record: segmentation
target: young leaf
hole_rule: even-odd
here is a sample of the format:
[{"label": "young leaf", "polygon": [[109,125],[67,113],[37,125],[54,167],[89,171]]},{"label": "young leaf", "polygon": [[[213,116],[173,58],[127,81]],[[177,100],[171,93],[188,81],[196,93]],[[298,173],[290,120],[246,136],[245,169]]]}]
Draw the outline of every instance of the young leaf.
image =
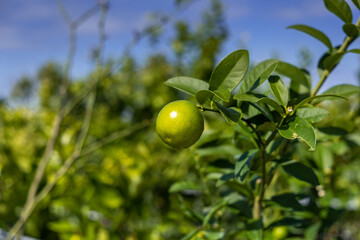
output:
[{"label": "young leaf", "polygon": [[[321,98],[325,99],[332,98],[339,98],[347,100],[346,98],[340,95],[330,94],[320,94],[322,95],[318,95],[310,97],[309,97],[305,99],[298,104],[297,104],[293,110],[294,112],[298,109],[302,107],[303,105],[316,99],[320,99]],[[318,100],[317,102],[319,102]]]},{"label": "young leaf", "polygon": [[170,186],[169,193],[179,192],[187,190],[201,190],[202,188],[198,185],[195,183],[187,181],[180,181],[182,182],[177,182]]},{"label": "young leaf", "polygon": [[352,0],[352,1],[356,7],[360,10],[360,0]]},{"label": "young leaf", "polygon": [[239,121],[241,119],[242,115],[242,113],[240,109],[234,108],[226,108],[221,105],[222,104],[216,103],[215,103],[218,109],[228,123],[232,125]]},{"label": "young leaf", "polygon": [[245,93],[251,91],[255,89],[263,83],[275,70],[279,63],[279,60],[273,59],[268,59],[256,65],[250,72],[241,85],[239,92],[240,94]]},{"label": "young leaf", "polygon": [[353,49],[348,51],[348,52],[357,53],[355,54],[360,54],[360,49]]},{"label": "young leaf", "polygon": [[288,90],[288,89],[282,80],[279,76],[270,76],[269,79],[270,86],[271,90],[275,97],[282,106],[287,106],[289,93]]},{"label": "young leaf", "polygon": [[164,83],[166,85],[174,88],[184,92],[193,96],[195,96],[197,92],[201,90],[208,89],[209,87],[208,83],[202,80],[194,78],[182,76],[180,77],[175,77],[168,80]]},{"label": "young leaf", "polygon": [[245,179],[249,171],[251,162],[253,158],[257,152],[257,149],[254,149],[247,152],[243,153],[237,161],[235,167],[235,177],[240,183],[244,182]]},{"label": "young leaf", "polygon": [[314,107],[303,107],[305,108],[301,108],[296,111],[296,116],[300,117],[306,120],[311,123],[317,122],[321,120],[328,115],[328,111],[322,108]]},{"label": "young leaf", "polygon": [[289,174],[300,180],[308,183],[314,186],[315,186],[319,185],[319,181],[316,175],[313,170],[309,167],[299,162],[293,161],[292,161],[282,165],[282,168]]},{"label": "young leaf", "polygon": [[329,89],[324,92],[324,95],[330,95],[328,94],[340,96],[344,98],[360,92],[360,87],[354,85],[346,84],[340,84],[342,85],[337,85]]},{"label": "young leaf", "polygon": [[306,76],[302,70],[288,63],[282,62],[280,62],[276,70],[279,74],[283,75],[290,78],[291,79],[298,82],[303,85],[309,88],[311,87],[309,82]]},{"label": "young leaf", "polygon": [[248,51],[244,50],[239,50],[231,53],[222,60],[215,68],[210,78],[209,85],[209,90],[213,91],[218,97],[225,101],[229,101],[230,99],[231,93],[239,84],[245,75],[248,69],[249,63],[249,56]]},{"label": "young leaf", "polygon": [[359,28],[355,25],[351,23],[345,23],[343,26],[343,30],[346,35],[350,37],[354,37],[359,34]]},{"label": "young leaf", "polygon": [[294,117],[288,123],[283,126],[279,128],[279,134],[285,138],[288,139],[294,139],[298,138],[302,140],[310,146],[310,150],[315,150],[316,142],[316,137],[315,132],[312,126],[309,122],[302,118],[298,117]]},{"label": "young leaf", "polygon": [[346,2],[345,0],[324,0],[325,5],[328,10],[333,13],[345,22],[347,23],[351,23],[352,21],[352,14],[351,10],[349,6]]},{"label": "young leaf", "polygon": [[330,49],[328,50],[331,51],[333,47],[332,48],[332,44],[330,40],[324,33],[319,30],[309,26],[303,25],[292,25],[286,28],[290,29],[294,29],[305,33],[315,38],[321,42]]}]

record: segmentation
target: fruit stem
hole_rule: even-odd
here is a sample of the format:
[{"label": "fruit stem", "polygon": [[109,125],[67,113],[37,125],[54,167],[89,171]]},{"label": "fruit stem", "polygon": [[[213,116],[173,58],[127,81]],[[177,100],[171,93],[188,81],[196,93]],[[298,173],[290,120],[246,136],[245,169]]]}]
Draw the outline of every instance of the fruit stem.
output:
[{"label": "fruit stem", "polygon": [[[330,69],[326,69],[322,74],[319,81],[311,93],[311,96],[315,96],[318,92],[326,80],[329,75],[337,65],[337,63],[335,66]],[[356,39],[357,35],[353,36],[347,36],[344,41],[342,45],[340,47],[336,52],[337,53],[344,53],[353,41]],[[358,27],[360,27],[360,17],[359,17],[355,25]]]}]

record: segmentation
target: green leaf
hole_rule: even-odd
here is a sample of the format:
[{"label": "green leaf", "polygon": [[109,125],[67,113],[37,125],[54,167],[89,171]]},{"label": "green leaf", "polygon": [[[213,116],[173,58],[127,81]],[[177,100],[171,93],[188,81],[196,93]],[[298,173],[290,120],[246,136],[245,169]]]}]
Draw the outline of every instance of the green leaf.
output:
[{"label": "green leaf", "polygon": [[202,80],[194,78],[182,76],[179,77],[175,77],[168,80],[164,83],[166,85],[174,88],[184,92],[190,95],[195,96],[198,91],[208,89],[210,85],[206,82]]},{"label": "green leaf", "polygon": [[285,172],[300,180],[308,183],[314,186],[320,185],[317,177],[313,170],[309,167],[299,162],[293,161],[281,165]]},{"label": "green leaf", "polygon": [[239,93],[234,96],[234,99],[236,99],[240,101],[244,101],[256,103],[259,102],[263,103],[272,107],[282,115],[285,113],[284,108],[281,107],[277,102],[272,99],[269,98],[264,95],[251,93],[241,94]]},{"label": "green leaf", "polygon": [[214,94],[212,91],[208,90],[201,90],[197,92],[195,96],[197,100],[200,105],[204,105],[205,103],[209,102],[210,98],[215,95]]},{"label": "green leaf", "polygon": [[346,2],[345,0],[324,0],[325,5],[328,10],[333,13],[345,22],[347,23],[351,23],[352,21],[352,14],[351,10],[349,6]]},{"label": "green leaf", "polygon": [[235,177],[240,183],[244,182],[245,179],[249,171],[251,162],[253,158],[257,152],[257,149],[254,149],[247,152],[243,153],[237,161],[235,167]]},{"label": "green leaf", "polygon": [[249,102],[249,104],[261,113],[267,118],[271,121],[274,122],[270,109],[269,110],[268,106],[261,102],[253,103],[255,102]]},{"label": "green leaf", "polygon": [[249,55],[247,50],[238,50],[231,53],[222,60],[215,68],[210,78],[209,85],[209,90],[213,91],[218,97],[225,101],[229,101],[231,96],[231,92],[237,87],[245,75],[248,69],[249,63]]},{"label": "green leaf", "polygon": [[197,229],[195,230],[194,230],[187,234],[183,237],[179,240],[191,240],[193,237],[194,236],[201,231],[201,229]]},{"label": "green leaf", "polygon": [[201,157],[210,156],[220,156],[222,157],[227,156],[231,157],[235,155],[240,154],[243,152],[241,151],[233,145],[220,145],[222,146],[212,147],[211,147],[196,149],[196,153]]},{"label": "green leaf", "polygon": [[317,122],[321,120],[328,115],[328,111],[322,108],[314,107],[303,107],[305,108],[301,108],[296,111],[296,116],[300,117],[306,120],[311,123]]},{"label": "green leaf", "polygon": [[354,85],[346,84],[340,84],[342,85],[337,85],[333,87],[332,87],[324,92],[324,95],[336,95],[345,98],[357,93],[360,93],[360,87]]},{"label": "green leaf", "polygon": [[331,70],[338,64],[345,53],[346,52],[338,52],[340,53],[336,53],[324,59],[323,64],[324,68],[328,70]]},{"label": "green leaf", "polygon": [[295,195],[291,193],[282,193],[284,194],[277,195],[272,197],[271,200],[272,201],[281,206],[285,208],[290,208],[296,211],[300,211],[304,209],[303,208],[296,198],[296,195]]},{"label": "green leaf", "polygon": [[279,134],[285,138],[288,139],[296,139],[298,138],[302,140],[310,146],[310,150],[315,150],[316,142],[316,137],[315,132],[312,126],[309,122],[302,118],[298,117],[293,117],[291,120],[279,128]]},{"label": "green leaf", "polygon": [[323,144],[321,145],[319,145],[316,151],[316,155],[317,159],[321,165],[323,169],[323,172],[327,174],[330,173],[331,173],[333,164],[334,163],[334,159],[333,155],[332,148]]},{"label": "green leaf", "polygon": [[346,35],[350,37],[354,37],[358,35],[359,33],[359,28],[355,25],[351,23],[345,23],[343,26],[343,30]]},{"label": "green leaf", "polygon": [[[293,110],[294,112],[298,109],[302,107],[303,105],[312,101],[316,99],[321,99],[321,98],[325,99],[334,98],[339,98],[347,100],[346,98],[340,95],[330,94],[326,93],[325,95],[325,93],[323,94],[310,97],[307,98],[302,101],[298,104],[297,104]],[[319,102],[318,100],[317,102]]]},{"label": "green leaf", "polygon": [[241,94],[251,91],[255,89],[259,86],[274,72],[278,65],[279,64],[279,60],[273,59],[268,59],[256,65],[250,72],[241,85],[239,92]]},{"label": "green leaf", "polygon": [[222,104],[216,103],[215,103],[218,109],[228,123],[232,125],[239,121],[241,119],[242,115],[242,113],[240,109],[236,108],[226,108],[221,105]]},{"label": "green leaf", "polygon": [[210,240],[219,240],[224,238],[224,232],[207,231],[206,231],[204,234],[205,239]]},{"label": "green leaf", "polygon": [[270,229],[273,227],[278,226],[300,226],[306,224],[306,225],[308,224],[308,220],[304,219],[300,219],[288,217],[285,217],[269,225],[267,228]]},{"label": "green leaf", "polygon": [[216,184],[216,187],[218,187],[225,183],[226,182],[230,180],[234,179],[235,176],[233,172],[229,172],[231,173],[226,173],[222,175],[221,176],[218,180]]},{"label": "green leaf", "polygon": [[333,47],[332,48],[332,44],[330,40],[324,33],[319,30],[309,26],[303,25],[292,25],[286,28],[290,29],[294,29],[305,33],[315,38],[321,42],[330,49],[328,50],[331,51]]},{"label": "green leaf", "polygon": [[349,52],[359,54],[360,54],[360,49],[353,49],[351,50],[347,51]]},{"label": "green leaf", "polygon": [[187,181],[180,181],[182,182],[177,182],[171,185],[170,190],[169,188],[169,193],[179,192],[187,190],[201,190],[202,188],[197,184],[193,182]]},{"label": "green leaf", "polygon": [[280,62],[276,70],[278,73],[290,78],[291,79],[309,88],[311,87],[309,82],[306,76],[302,70],[288,63],[282,62]]},{"label": "green leaf", "polygon": [[352,1],[356,7],[360,10],[360,0],[352,0]]},{"label": "green leaf", "polygon": [[213,207],[211,209],[207,214],[204,219],[202,225],[203,223],[203,227],[205,227],[209,222],[216,212],[218,211],[227,205],[226,201],[222,201]]},{"label": "green leaf", "polygon": [[281,105],[285,107],[287,106],[289,94],[288,89],[287,87],[279,76],[270,76],[269,79],[270,86],[271,90],[275,97]]}]

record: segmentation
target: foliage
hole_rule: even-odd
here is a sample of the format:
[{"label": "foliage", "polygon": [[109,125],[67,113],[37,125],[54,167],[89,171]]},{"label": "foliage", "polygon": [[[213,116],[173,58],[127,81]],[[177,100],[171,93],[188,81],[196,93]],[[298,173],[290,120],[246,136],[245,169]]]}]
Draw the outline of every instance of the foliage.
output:
[{"label": "foliage", "polygon": [[[173,57],[160,52],[149,57],[141,64],[127,52],[119,59],[112,59],[97,65],[86,78],[67,82],[69,66],[46,62],[35,77],[24,77],[14,89],[13,97],[24,102],[31,98],[39,103],[33,108],[11,107],[3,102],[0,107],[0,228],[9,229],[21,217],[29,189],[52,136],[54,123],[64,108],[64,115],[37,194],[54,181],[54,186],[34,208],[23,230],[23,234],[43,239],[265,239],[309,239],[323,238],[356,239],[359,235],[359,186],[360,122],[359,87],[346,84],[336,86],[318,94],[320,88],[328,76],[346,54],[359,54],[358,49],[347,50],[359,35],[359,21],[353,25],[347,2],[340,0],[325,0],[325,7],[344,21],[343,30],[347,37],[340,47],[336,47],[324,33],[310,26],[296,25],[288,27],[303,32],[324,44],[326,51],[318,62],[319,82],[312,90],[312,78],[308,71],[277,59],[267,59],[249,68],[251,56],[246,50],[238,50],[231,53],[216,65],[218,55],[227,36],[220,1],[213,0],[200,25],[196,28],[182,19],[174,24],[175,36],[172,41]],[[160,109],[167,103],[179,99],[188,99],[197,103],[205,118],[205,131],[195,146],[187,150],[175,151],[161,143],[155,132],[155,118]],[[135,44],[140,36],[150,36],[152,40],[161,37],[158,25],[151,25],[135,37]],[[89,127],[79,155],[75,155],[89,119]],[[68,159],[73,160],[62,177],[57,179],[58,171],[69,163]],[[303,52],[304,60],[301,67],[309,67],[308,53]],[[177,8],[192,1],[176,0]],[[93,59],[101,58],[100,46]],[[64,98],[63,83],[69,84]],[[38,95],[32,97],[31,90],[36,89]],[[359,7],[359,0],[353,0],[354,5]]]}]

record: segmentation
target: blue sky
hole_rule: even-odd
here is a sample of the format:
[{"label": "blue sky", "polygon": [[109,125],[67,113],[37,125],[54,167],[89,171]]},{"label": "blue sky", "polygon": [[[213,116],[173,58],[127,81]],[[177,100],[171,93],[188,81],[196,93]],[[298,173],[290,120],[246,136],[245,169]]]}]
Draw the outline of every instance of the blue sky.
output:
[{"label": "blue sky", "polygon": [[[316,60],[327,50],[322,44],[308,36],[293,30],[287,30],[286,27],[293,24],[306,24],[320,29],[328,35],[334,44],[340,44],[344,38],[342,30],[342,21],[325,9],[322,0],[223,0],[227,27],[230,33],[229,38],[222,52],[222,57],[244,45],[249,50],[251,61],[258,62],[271,57],[275,54],[283,60],[294,64],[298,63],[299,49],[306,46],[312,53],[315,61],[311,70],[314,82],[319,79],[316,73]],[[0,0],[0,97],[8,96],[12,85],[23,75],[34,75],[42,64],[50,60],[62,63],[65,61],[68,47],[68,29],[59,12],[55,0]],[[132,33],[143,28],[147,24],[150,12],[170,13],[174,8],[172,0],[112,0],[106,24],[106,30],[108,38],[106,42],[106,56],[115,57],[122,53],[124,47],[132,38]],[[72,77],[84,77],[91,67],[91,63],[89,59],[91,49],[97,45],[97,27],[98,15],[94,15],[80,27],[78,33],[78,46],[74,66],[72,72]],[[357,84],[356,73],[360,67],[360,60],[357,54],[348,54],[331,75],[323,90],[337,83],[346,83]],[[205,10],[209,0],[196,0],[192,6],[176,18],[185,19],[195,23],[200,21],[201,13]],[[154,48],[149,48],[148,41],[143,41],[134,49],[133,54],[141,59],[148,54],[164,50],[170,50],[169,38],[164,40]],[[63,0],[69,11],[74,18],[95,4],[96,0]],[[358,19],[359,13],[350,1],[348,1],[353,11],[354,19]],[[353,48],[360,48],[360,40],[353,43]],[[164,29],[171,34],[171,24]]]}]

